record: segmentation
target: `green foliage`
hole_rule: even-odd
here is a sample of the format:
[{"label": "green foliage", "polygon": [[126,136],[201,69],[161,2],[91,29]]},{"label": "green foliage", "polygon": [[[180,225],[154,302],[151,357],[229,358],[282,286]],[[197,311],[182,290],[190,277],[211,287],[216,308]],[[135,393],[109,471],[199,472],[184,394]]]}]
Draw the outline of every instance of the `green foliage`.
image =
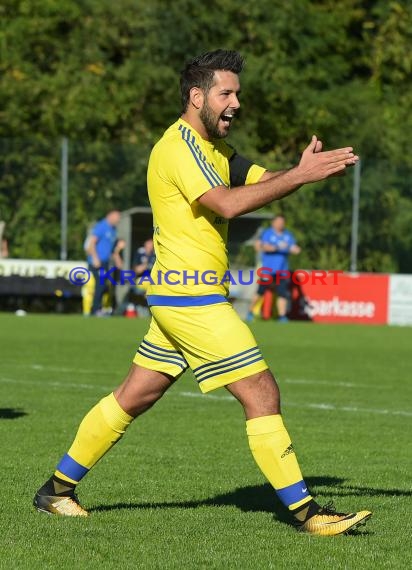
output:
[{"label": "green foliage", "polygon": [[[0,136],[3,153],[0,165],[0,217],[6,221],[13,256],[56,257],[59,250],[59,144],[64,135],[70,140],[69,256],[79,256],[87,222],[102,216],[111,205],[123,208],[145,204],[145,170],[151,146],[180,112],[178,74],[185,61],[199,52],[222,47],[240,50],[248,62],[242,77],[242,116],[233,129],[230,142],[242,153],[270,169],[285,168],[295,164],[313,132],[330,148],[351,144],[362,157],[359,269],[381,271],[411,271],[412,233],[407,231],[412,214],[411,188],[412,156],[409,150],[412,98],[412,7],[409,1],[327,0],[245,0],[211,0],[204,4],[189,0],[116,0],[87,0],[81,3],[74,0],[3,0],[0,10]],[[274,204],[274,210],[284,210],[304,249],[299,263],[313,267],[332,265],[349,268],[352,175],[343,180],[337,179],[302,190],[281,204]]]}]

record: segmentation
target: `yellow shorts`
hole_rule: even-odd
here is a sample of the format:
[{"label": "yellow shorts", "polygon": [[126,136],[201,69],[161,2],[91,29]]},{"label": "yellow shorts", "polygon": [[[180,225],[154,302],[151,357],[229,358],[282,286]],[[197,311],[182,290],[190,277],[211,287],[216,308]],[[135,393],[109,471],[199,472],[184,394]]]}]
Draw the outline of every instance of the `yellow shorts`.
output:
[{"label": "yellow shorts", "polygon": [[133,362],[143,367],[177,377],[189,366],[192,370],[202,392],[207,392],[244,378],[268,368],[257,346],[256,341],[250,330],[237,314],[230,303],[220,303],[206,306],[184,307],[156,306],[151,307],[152,318],[149,330],[139,347]]}]

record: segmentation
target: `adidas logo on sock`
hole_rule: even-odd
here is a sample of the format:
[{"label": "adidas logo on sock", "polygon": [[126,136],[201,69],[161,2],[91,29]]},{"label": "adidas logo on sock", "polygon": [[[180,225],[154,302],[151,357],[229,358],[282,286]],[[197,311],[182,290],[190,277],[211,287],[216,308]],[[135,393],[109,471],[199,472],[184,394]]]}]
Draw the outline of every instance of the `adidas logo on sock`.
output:
[{"label": "adidas logo on sock", "polygon": [[281,456],[281,458],[283,458],[290,454],[295,453],[293,447],[292,443],[284,452]]}]

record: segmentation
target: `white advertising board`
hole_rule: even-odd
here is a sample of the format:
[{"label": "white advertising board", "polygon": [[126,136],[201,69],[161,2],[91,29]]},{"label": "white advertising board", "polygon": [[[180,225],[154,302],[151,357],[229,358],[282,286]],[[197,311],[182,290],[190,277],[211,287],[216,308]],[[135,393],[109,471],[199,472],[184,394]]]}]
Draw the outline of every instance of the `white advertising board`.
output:
[{"label": "white advertising board", "polygon": [[4,259],[0,259],[0,278],[13,275],[17,275],[23,277],[42,277],[54,279],[61,277],[68,279],[70,271],[74,268],[79,267],[87,267],[85,260],[79,261],[38,260],[24,259],[14,259],[6,258]]},{"label": "white advertising board", "polygon": [[412,275],[391,275],[389,279],[389,296],[388,319],[388,324],[395,325],[412,325]]}]

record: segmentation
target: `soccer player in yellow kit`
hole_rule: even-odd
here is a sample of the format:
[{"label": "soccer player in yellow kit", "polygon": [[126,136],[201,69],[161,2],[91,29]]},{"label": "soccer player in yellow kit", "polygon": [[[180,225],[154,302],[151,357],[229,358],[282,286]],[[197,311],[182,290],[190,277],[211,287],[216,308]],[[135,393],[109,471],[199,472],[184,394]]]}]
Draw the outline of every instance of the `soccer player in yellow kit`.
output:
[{"label": "soccer player in yellow kit", "polygon": [[319,506],[311,495],[302,476],[290,438],[281,418],[279,389],[247,325],[242,322],[228,301],[228,280],[224,278],[228,267],[226,247],[228,220],[291,194],[304,184],[321,180],[340,173],[358,160],[351,147],[323,152],[321,142],[314,136],[304,152],[298,165],[288,171],[270,172],[242,157],[224,141],[239,107],[239,75],[243,66],[243,58],[235,51],[217,50],[199,56],[187,64],[181,75],[183,114],[164,134],[151,153],[148,169],[148,190],[154,217],[154,237],[156,260],[147,297],[152,316],[150,328],[139,347],[128,375],[120,386],[98,403],[83,419],[71,447],[61,460],[52,476],[35,494],[34,505],[40,511],[69,516],[87,516],[87,512],[78,502],[74,488],[100,458],[121,438],[132,421],[151,407],[181,375],[188,366],[192,369],[201,390],[205,392],[224,386],[244,407],[247,434],[253,457],[283,503],[290,511],[299,530],[318,535],[337,535],[355,527],[371,516],[371,512],[338,513],[332,508]]}]

